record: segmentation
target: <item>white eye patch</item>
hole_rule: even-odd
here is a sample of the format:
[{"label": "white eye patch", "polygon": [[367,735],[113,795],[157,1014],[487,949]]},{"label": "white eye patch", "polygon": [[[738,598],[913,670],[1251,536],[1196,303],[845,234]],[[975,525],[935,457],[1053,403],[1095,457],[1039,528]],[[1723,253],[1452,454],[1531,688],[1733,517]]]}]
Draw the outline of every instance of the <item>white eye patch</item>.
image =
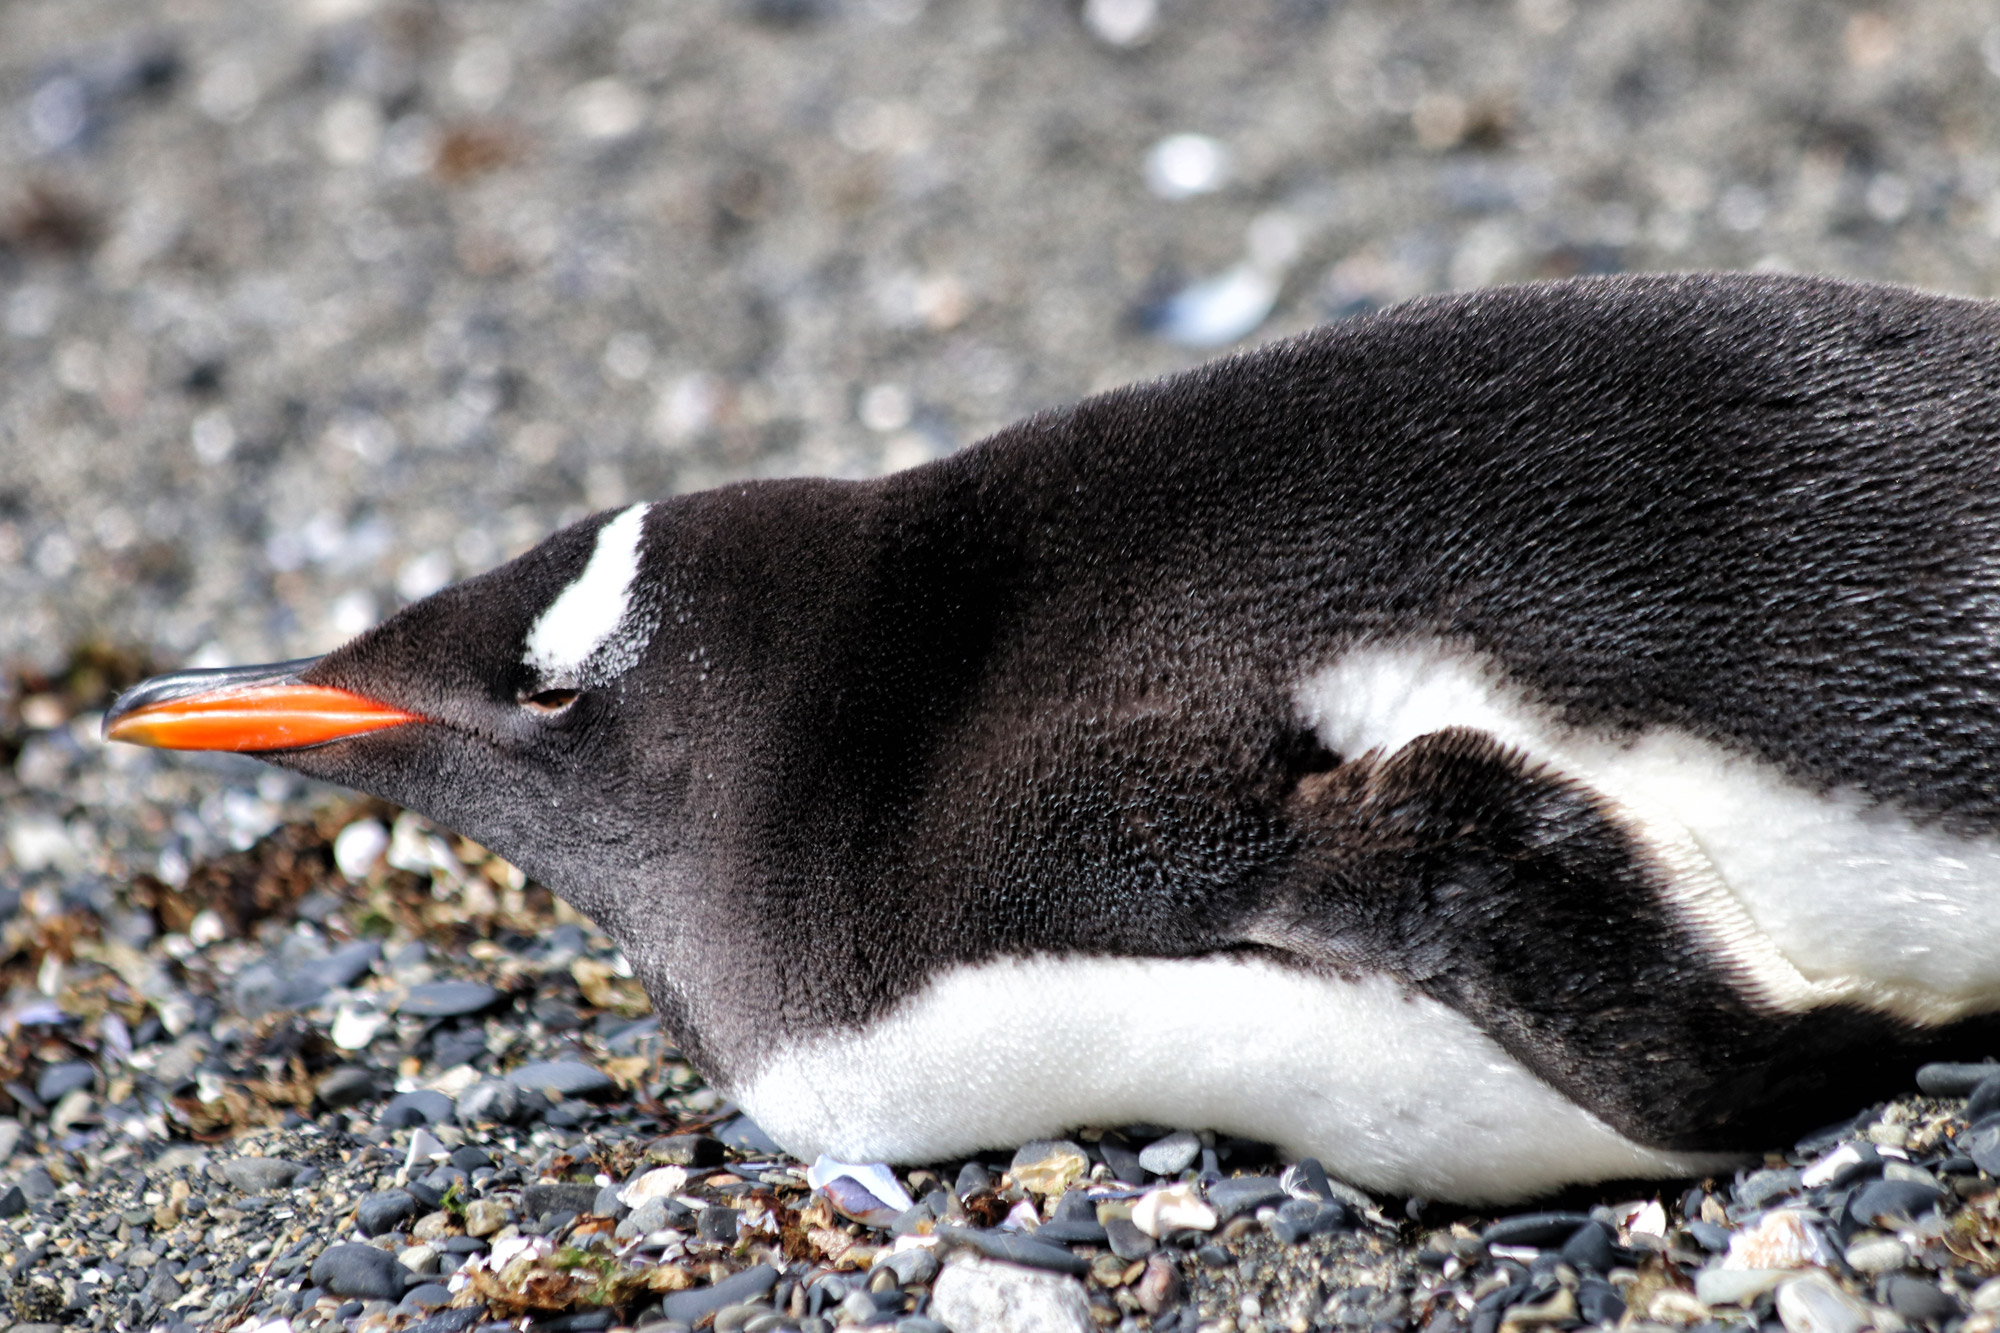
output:
[{"label": "white eye patch", "polygon": [[599,529],[592,555],[582,571],[537,618],[526,637],[523,660],[545,683],[584,686],[610,680],[636,664],[658,622],[633,595],[639,569],[644,520],[651,506],[642,503],[628,508]]}]

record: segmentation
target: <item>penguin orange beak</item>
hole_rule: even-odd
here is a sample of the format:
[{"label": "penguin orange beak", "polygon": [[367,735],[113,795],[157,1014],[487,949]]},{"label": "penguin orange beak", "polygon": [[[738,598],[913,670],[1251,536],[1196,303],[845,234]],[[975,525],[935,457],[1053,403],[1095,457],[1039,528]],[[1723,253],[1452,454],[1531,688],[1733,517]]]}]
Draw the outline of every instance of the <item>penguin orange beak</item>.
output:
[{"label": "penguin orange beak", "polygon": [[254,752],[303,748],[421,720],[417,715],[344,690],[306,684],[298,678],[317,658],[263,666],[180,672],[148,680],[121,695],[105,715],[105,739],[167,749]]}]

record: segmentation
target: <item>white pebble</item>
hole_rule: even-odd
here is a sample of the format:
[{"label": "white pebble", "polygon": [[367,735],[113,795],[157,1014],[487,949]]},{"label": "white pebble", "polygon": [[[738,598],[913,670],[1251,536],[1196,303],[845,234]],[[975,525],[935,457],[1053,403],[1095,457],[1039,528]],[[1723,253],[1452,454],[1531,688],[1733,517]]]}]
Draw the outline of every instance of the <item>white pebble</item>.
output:
[{"label": "white pebble", "polygon": [[1778,1288],[1776,1305],[1779,1316],[1789,1333],[1858,1333],[1873,1322],[1869,1309],[1823,1274],[1814,1272],[1790,1279]]},{"label": "white pebble", "polygon": [[333,849],[336,865],[343,877],[354,883],[363,883],[389,846],[389,832],[378,820],[364,819],[348,825],[336,836]]},{"label": "white pebble", "polygon": [[1216,191],[1224,184],[1228,174],[1228,152],[1221,142],[1207,135],[1182,132],[1157,141],[1147,153],[1144,170],[1146,184],[1153,194],[1163,199],[1178,200]]},{"label": "white pebble", "polygon": [[1191,1185],[1177,1185],[1152,1191],[1139,1199],[1133,1206],[1132,1222],[1144,1233],[1157,1239],[1170,1231],[1179,1230],[1211,1231],[1217,1225],[1218,1217],[1213,1208],[1197,1196]]}]

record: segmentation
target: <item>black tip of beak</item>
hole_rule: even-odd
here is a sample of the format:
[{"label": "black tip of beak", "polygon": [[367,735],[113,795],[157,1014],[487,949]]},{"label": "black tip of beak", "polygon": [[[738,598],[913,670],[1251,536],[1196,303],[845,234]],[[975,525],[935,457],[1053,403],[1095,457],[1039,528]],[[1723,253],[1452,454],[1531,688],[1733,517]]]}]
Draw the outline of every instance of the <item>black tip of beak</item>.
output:
[{"label": "black tip of beak", "polygon": [[322,659],[315,657],[282,662],[239,667],[187,670],[153,677],[121,693],[103,716],[103,733],[107,740],[118,722],[142,710],[183,699],[226,691],[299,683],[300,675]]}]

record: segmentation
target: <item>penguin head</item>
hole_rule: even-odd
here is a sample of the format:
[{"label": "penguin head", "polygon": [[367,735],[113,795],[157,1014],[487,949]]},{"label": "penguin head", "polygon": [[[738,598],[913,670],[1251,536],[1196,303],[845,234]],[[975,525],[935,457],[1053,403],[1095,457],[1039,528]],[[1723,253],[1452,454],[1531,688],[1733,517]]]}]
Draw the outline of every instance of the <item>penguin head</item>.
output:
[{"label": "penguin head", "polygon": [[558,533],[512,562],[422,599],[323,658],[265,666],[179,673],[143,683],[117,700],[105,719],[107,738],[168,748],[236,750],[304,774],[382,796],[480,840],[612,928],[627,910],[616,888],[643,873],[660,883],[676,852],[688,753],[685,743],[706,666],[700,616],[675,601],[670,505],[640,505],[592,517]]}]

